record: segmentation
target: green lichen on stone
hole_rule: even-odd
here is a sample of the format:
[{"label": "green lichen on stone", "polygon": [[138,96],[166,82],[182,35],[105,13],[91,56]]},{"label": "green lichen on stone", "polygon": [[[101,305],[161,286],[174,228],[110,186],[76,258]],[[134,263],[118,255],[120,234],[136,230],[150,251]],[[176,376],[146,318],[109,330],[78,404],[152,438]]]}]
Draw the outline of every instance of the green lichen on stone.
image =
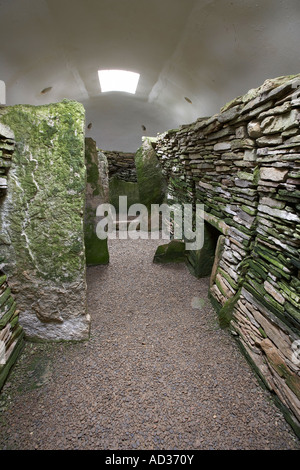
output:
[{"label": "green lichen on stone", "polygon": [[65,100],[61,102],[42,106],[19,105],[4,108],[0,120],[13,131],[16,143],[9,174],[7,194],[1,206],[0,223],[0,230],[3,235],[0,245],[0,257],[3,261],[3,270],[8,275],[10,286],[17,302],[26,338],[44,340],[80,340],[88,338],[90,320],[86,312],[85,252],[83,226],[86,180],[86,171],[84,155],[84,134],[85,112],[83,106],[77,102]]},{"label": "green lichen on stone", "polygon": [[218,313],[219,315],[219,321],[221,328],[225,328],[229,326],[232,318],[233,316],[233,311],[236,304],[240,296],[241,290],[240,288],[237,293],[232,297],[228,300],[225,303]]},{"label": "green lichen on stone", "polygon": [[107,202],[106,186],[108,179],[108,170],[105,165],[103,169],[103,167],[100,160],[106,158],[103,154],[99,152],[96,146],[96,142],[90,138],[85,138],[85,158],[87,173],[87,182],[85,208],[84,219],[84,236],[86,260],[86,264],[89,266],[109,263],[109,254],[108,250],[107,239],[103,240],[98,238],[96,232],[97,220],[96,215],[97,207],[101,204]]},{"label": "green lichen on stone", "polygon": [[169,263],[178,263],[185,262],[186,259],[185,244],[184,242],[177,240],[172,240],[170,243],[162,245],[158,247],[154,256],[153,263],[162,263],[164,264]]},{"label": "green lichen on stone", "polygon": [[85,218],[84,233],[86,260],[87,266],[100,265],[109,263],[109,254],[107,242],[107,239],[103,240],[99,239],[96,234],[95,215],[95,210],[91,208],[86,208]]},{"label": "green lichen on stone", "polygon": [[82,212],[84,200],[85,178],[85,169],[83,157],[83,134],[84,108],[78,103],[65,100],[61,103],[36,107],[25,105],[20,105],[6,108],[6,112],[0,119],[15,132],[16,146],[9,178],[9,193],[14,210],[10,214],[10,235],[14,251],[17,255],[14,261],[19,273],[29,270],[37,271],[39,277],[57,282],[76,279],[83,267],[84,255],[82,224]]},{"label": "green lichen on stone", "polygon": [[92,187],[93,195],[95,196],[103,194],[103,190],[101,191],[100,179],[99,168],[98,164],[93,160],[93,154],[96,150],[97,153],[95,142],[89,138],[85,138],[85,155],[87,170],[87,181]]},{"label": "green lichen on stone", "polygon": [[5,365],[1,366],[0,367],[0,391],[3,386],[13,366],[17,360],[21,353],[24,347],[24,332],[22,331],[18,338],[17,342],[13,351]]},{"label": "green lichen on stone", "polygon": [[149,210],[152,204],[161,204],[164,200],[166,185],[164,177],[163,178],[161,167],[156,155],[155,151],[152,146],[151,139],[149,138],[144,138],[143,145],[136,151],[135,160],[137,176],[140,203],[145,205]]},{"label": "green lichen on stone", "polygon": [[117,214],[119,211],[119,196],[127,196],[127,206],[129,207],[132,205],[140,202],[139,193],[138,183],[129,182],[119,179],[116,177],[111,177],[109,184],[109,202],[115,207]]},{"label": "green lichen on stone", "polygon": [[203,229],[203,247],[199,250],[187,250],[187,266],[189,270],[195,277],[200,278],[206,277],[211,274],[214,262],[216,248],[218,237],[222,234],[216,230],[215,227],[205,222]]}]

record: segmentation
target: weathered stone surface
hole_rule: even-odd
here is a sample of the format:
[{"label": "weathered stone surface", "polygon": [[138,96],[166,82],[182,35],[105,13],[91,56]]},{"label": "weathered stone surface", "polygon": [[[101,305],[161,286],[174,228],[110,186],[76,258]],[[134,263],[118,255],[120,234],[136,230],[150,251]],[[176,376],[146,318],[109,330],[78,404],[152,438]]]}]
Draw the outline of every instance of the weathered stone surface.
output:
[{"label": "weathered stone surface", "polygon": [[149,209],[152,204],[161,204],[164,200],[166,188],[166,183],[162,174],[161,165],[152,146],[151,139],[149,138],[144,138],[142,147],[136,152],[135,158],[139,195],[139,202],[144,205]]},{"label": "weathered stone surface", "polygon": [[[299,401],[294,393],[293,374],[299,374],[299,366],[293,362],[291,354],[291,342],[299,338],[300,325],[299,302],[299,278],[300,260],[299,255],[300,225],[299,212],[300,208],[299,173],[299,91],[296,100],[292,92],[300,79],[299,75],[268,80],[261,86],[223,107],[220,114],[184,127],[169,140],[162,136],[157,139],[156,147],[164,172],[168,179],[168,190],[175,200],[182,204],[191,200],[204,205],[204,219],[218,229],[224,236],[224,247],[216,258],[210,282],[210,297],[219,314],[220,321],[230,325],[266,385],[275,392],[284,405],[295,430],[299,432]],[[274,351],[261,348],[261,342],[270,339],[276,347]],[[182,157],[180,166],[178,155],[194,155],[190,159]],[[190,253],[189,257],[195,262],[198,253]],[[176,166],[176,183],[172,176],[172,170]],[[237,302],[241,285],[243,295]],[[281,369],[287,367],[283,374]]]},{"label": "weathered stone surface", "polygon": [[170,243],[161,245],[158,247],[154,256],[153,262],[156,263],[168,264],[169,263],[178,263],[185,262],[186,258],[185,243],[179,240],[172,240]]},{"label": "weathered stone surface", "polygon": [[258,206],[258,210],[265,213],[278,218],[289,221],[294,221],[299,223],[300,219],[298,215],[287,211],[269,207],[270,206],[264,206],[263,204],[259,204]]},{"label": "weathered stone surface", "polygon": [[283,304],[285,303],[285,299],[280,293],[277,289],[276,290],[272,284],[271,284],[266,280],[264,283],[264,287],[266,291],[267,292],[274,297],[276,301],[277,301],[281,304]]},{"label": "weathered stone surface", "polygon": [[281,135],[279,136],[265,136],[261,137],[256,140],[257,144],[261,147],[272,146],[274,146],[282,144],[283,140],[282,136]]},{"label": "weathered stone surface", "polygon": [[262,197],[260,200],[260,204],[269,206],[273,208],[282,209],[285,207],[286,203],[269,197]]},{"label": "weathered stone surface", "polygon": [[281,182],[284,181],[288,173],[288,171],[287,170],[283,170],[272,167],[262,167],[260,170],[260,176],[262,180],[268,180],[277,182]]},{"label": "weathered stone surface", "polygon": [[274,116],[270,116],[264,119],[261,123],[261,129],[264,134],[276,134],[287,130],[298,125],[298,120],[299,112],[295,110],[290,111],[292,112],[282,115]]},{"label": "weathered stone surface", "polygon": [[219,151],[223,151],[230,150],[231,148],[231,144],[228,142],[221,142],[214,145],[214,151],[218,152]]},{"label": "weathered stone surface", "polygon": [[10,244],[0,246],[1,253],[5,260],[3,268],[9,276],[10,285],[20,308],[20,322],[27,336],[36,339],[53,339],[57,340],[70,339],[79,340],[88,339],[90,320],[86,313],[85,253],[83,234],[83,220],[86,171],[84,157],[84,110],[81,104],[66,100],[60,103],[37,107],[22,105],[6,108],[0,121],[12,129],[17,143],[8,182],[8,194],[2,207],[1,216],[1,232],[5,234]]},{"label": "weathered stone surface", "polygon": [[15,138],[14,132],[10,129],[10,127],[0,122],[0,136],[1,136],[7,139],[11,139],[14,140]]},{"label": "weathered stone surface", "polygon": [[132,205],[140,202],[138,183],[130,182],[126,181],[115,176],[113,176],[109,182],[109,201],[114,207],[117,213],[119,212],[119,196],[127,196],[127,204],[129,208]]},{"label": "weathered stone surface", "polygon": [[187,260],[187,265],[190,271],[194,276],[199,278],[206,277],[210,275],[214,264],[216,247],[217,245],[218,239],[221,233],[208,223],[205,223],[203,229],[203,247],[199,250],[187,250],[186,254]]},{"label": "weathered stone surface", "polygon": [[87,265],[107,264],[109,261],[109,256],[107,244],[107,239],[103,240],[99,239],[96,234],[96,228],[98,221],[96,217],[97,206],[109,202],[109,192],[108,163],[106,157],[103,153],[97,150],[95,141],[90,138],[85,138],[85,157],[87,172],[87,178],[84,223],[84,233],[86,260]]},{"label": "weathered stone surface", "polygon": [[262,131],[260,126],[260,122],[258,121],[252,121],[248,123],[247,129],[248,133],[251,138],[256,138],[261,136],[262,135]]},{"label": "weathered stone surface", "polygon": [[137,183],[137,178],[135,164],[135,154],[126,152],[116,151],[111,151],[103,150],[102,153],[106,156],[108,164],[108,168],[109,178],[115,177],[122,180],[129,182]]}]

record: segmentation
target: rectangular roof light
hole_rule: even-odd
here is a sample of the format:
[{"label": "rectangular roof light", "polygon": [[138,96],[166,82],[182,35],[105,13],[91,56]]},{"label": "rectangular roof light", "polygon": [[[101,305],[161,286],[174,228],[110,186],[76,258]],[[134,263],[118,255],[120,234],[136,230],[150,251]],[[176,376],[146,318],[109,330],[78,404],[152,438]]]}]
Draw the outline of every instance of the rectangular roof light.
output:
[{"label": "rectangular roof light", "polygon": [[103,92],[116,91],[120,91],[135,94],[140,76],[140,74],[134,72],[119,70],[99,70],[98,72],[101,90]]}]

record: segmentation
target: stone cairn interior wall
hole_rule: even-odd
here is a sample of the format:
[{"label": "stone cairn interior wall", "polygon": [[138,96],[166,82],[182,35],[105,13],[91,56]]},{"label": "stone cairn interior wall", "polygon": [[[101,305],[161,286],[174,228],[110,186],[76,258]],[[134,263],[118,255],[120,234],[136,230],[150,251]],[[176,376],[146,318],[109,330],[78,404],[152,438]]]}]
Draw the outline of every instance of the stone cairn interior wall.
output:
[{"label": "stone cairn interior wall", "polygon": [[131,182],[136,183],[137,179],[135,163],[135,154],[127,152],[128,153],[117,151],[111,151],[103,150],[102,152],[104,153],[108,161],[109,178],[116,177],[127,182]]},{"label": "stone cairn interior wall", "polygon": [[[19,312],[14,298],[9,287],[7,277],[1,267],[5,261],[3,256],[0,259],[0,346],[0,390],[6,379],[11,368],[17,359],[24,343],[24,332],[19,323]],[[15,144],[14,135],[8,127],[0,124],[0,211],[7,191],[7,179]]]},{"label": "stone cairn interior wall", "polygon": [[[172,202],[204,204],[205,234],[208,238],[211,229],[216,230],[219,236],[210,280],[210,298],[218,310],[222,322],[230,326],[232,332],[237,338],[245,354],[263,382],[272,393],[295,431],[299,435],[300,408],[299,345],[300,310],[300,261],[299,250],[300,228],[300,133],[299,129],[300,111],[300,75],[267,80],[260,88],[253,89],[224,106],[218,114],[208,118],[201,118],[192,124],[161,134],[154,145],[168,183],[168,192]],[[201,253],[190,253],[189,257],[201,263],[202,258]]]},{"label": "stone cairn interior wall", "polygon": [[28,339],[41,340],[83,340],[89,337],[90,319],[86,311],[86,285],[84,236],[83,223],[85,203],[86,173],[84,150],[84,135],[85,113],[83,106],[73,101],[64,100],[60,103],[42,106],[21,105],[1,108],[0,122],[14,131],[16,144],[7,181],[7,194],[1,206],[0,217],[0,256],[4,259],[2,269],[8,277],[9,284],[20,311],[20,323]]}]

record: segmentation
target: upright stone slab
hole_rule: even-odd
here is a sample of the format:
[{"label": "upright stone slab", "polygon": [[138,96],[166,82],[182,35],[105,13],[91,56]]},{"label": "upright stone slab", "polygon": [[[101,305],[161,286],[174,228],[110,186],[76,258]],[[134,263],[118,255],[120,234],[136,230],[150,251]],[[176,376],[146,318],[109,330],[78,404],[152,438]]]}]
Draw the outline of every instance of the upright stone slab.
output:
[{"label": "upright stone slab", "polygon": [[59,103],[36,107],[25,105],[7,107],[0,119],[2,123],[9,126],[15,134],[16,146],[8,179],[8,191],[0,213],[1,235],[0,256],[5,260],[2,267],[4,272],[8,275],[9,284],[16,298],[20,313],[20,322],[28,338],[39,340],[77,340],[88,339],[90,320],[86,312],[86,286],[83,223],[86,177],[86,171],[84,153],[84,108],[79,103],[65,100]]},{"label": "upright stone slab", "polygon": [[161,166],[152,145],[152,139],[144,137],[142,146],[136,153],[135,159],[140,203],[145,205],[149,210],[152,204],[161,204],[164,200],[166,188],[166,183],[162,173]]},{"label": "upright stone slab", "polygon": [[139,195],[138,184],[133,182],[125,181],[113,175],[109,182],[109,202],[113,205],[115,209],[117,214],[119,213],[119,196],[127,196],[127,204],[129,208],[131,205],[139,203]]},{"label": "upright stone slab", "polygon": [[97,222],[96,215],[97,207],[101,204],[109,202],[109,192],[108,169],[107,157],[101,152],[97,150],[96,143],[92,138],[85,138],[85,155],[87,171],[87,177],[86,198],[84,224],[86,259],[87,265],[92,265],[107,264],[109,261],[109,256],[107,243],[107,239],[103,240],[99,239],[96,234],[96,228]]},{"label": "upright stone slab", "polygon": [[203,247],[199,250],[187,250],[187,266],[190,272],[196,277],[200,278],[207,277],[211,275],[214,262],[217,242],[218,238],[220,234],[214,227],[209,224],[205,222],[204,226],[203,241]]}]

